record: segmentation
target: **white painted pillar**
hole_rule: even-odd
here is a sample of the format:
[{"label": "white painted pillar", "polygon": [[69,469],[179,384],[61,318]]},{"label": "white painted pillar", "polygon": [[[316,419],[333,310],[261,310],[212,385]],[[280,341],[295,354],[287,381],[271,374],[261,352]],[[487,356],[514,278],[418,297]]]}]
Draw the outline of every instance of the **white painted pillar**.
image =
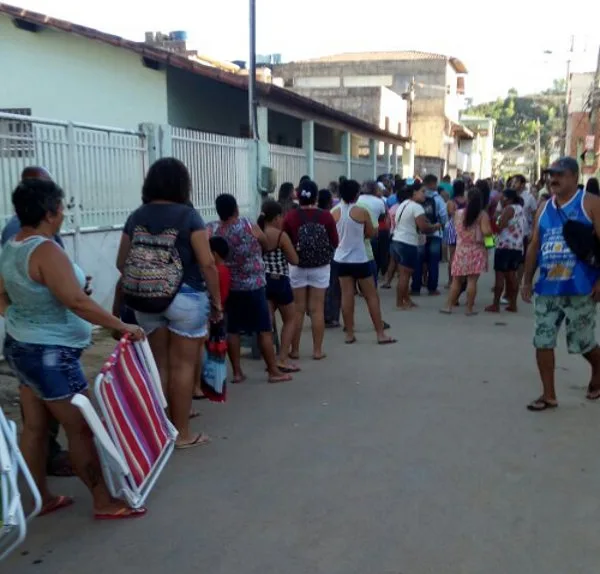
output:
[{"label": "white painted pillar", "polygon": [[314,121],[303,121],[302,126],[302,142],[306,160],[306,174],[312,179],[314,179]]},{"label": "white painted pillar", "polygon": [[402,178],[412,178],[414,174],[414,142],[407,142],[403,148],[402,159]]},{"label": "white painted pillar", "polygon": [[386,173],[391,173],[392,169],[391,147],[390,143],[385,143],[384,146],[384,153],[386,164]]},{"label": "white painted pillar", "polygon": [[270,153],[268,139],[268,108],[258,105],[256,111],[258,140],[248,139],[249,152],[248,173],[248,180],[250,191],[249,201],[242,214],[251,218],[257,217],[264,198],[268,191],[262,185],[261,177],[262,167],[270,167]]},{"label": "white painted pillar", "polygon": [[398,146],[394,144],[392,147],[392,163],[393,171],[394,175],[398,174]]},{"label": "white painted pillar", "polygon": [[342,135],[342,154],[344,159],[345,171],[345,175],[349,180],[352,176],[352,135],[348,132],[344,132]]},{"label": "white painted pillar", "polygon": [[371,137],[369,140],[369,157],[371,161],[372,169],[372,179],[376,181],[377,175],[377,141]]}]

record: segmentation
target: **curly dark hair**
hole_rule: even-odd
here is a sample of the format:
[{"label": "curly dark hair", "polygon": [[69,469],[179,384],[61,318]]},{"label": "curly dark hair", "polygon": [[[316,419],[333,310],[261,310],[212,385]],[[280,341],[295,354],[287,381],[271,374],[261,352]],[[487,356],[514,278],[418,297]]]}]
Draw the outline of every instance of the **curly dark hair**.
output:
[{"label": "curly dark hair", "polygon": [[147,203],[155,201],[166,201],[183,204],[190,203],[191,185],[191,179],[187,168],[180,160],[173,158],[164,158],[158,160],[150,166],[142,188],[142,202]]},{"label": "curly dark hair", "polygon": [[61,204],[64,198],[64,192],[57,184],[52,181],[39,179],[26,179],[17,186],[12,195],[12,202],[17,216],[22,226],[37,228],[42,222],[48,214],[56,215],[59,212]]}]

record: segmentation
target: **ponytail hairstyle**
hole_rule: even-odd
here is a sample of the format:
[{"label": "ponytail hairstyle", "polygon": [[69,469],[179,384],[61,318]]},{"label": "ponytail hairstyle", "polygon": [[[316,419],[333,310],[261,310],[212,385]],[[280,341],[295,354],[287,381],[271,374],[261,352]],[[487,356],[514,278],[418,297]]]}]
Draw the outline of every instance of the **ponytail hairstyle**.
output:
[{"label": "ponytail hairstyle", "polygon": [[262,206],[260,214],[257,221],[258,226],[264,231],[266,224],[272,222],[279,216],[283,215],[283,209],[281,205],[277,201],[269,199],[264,202]]},{"label": "ponytail hairstyle", "polygon": [[511,188],[508,188],[503,191],[503,196],[507,201],[507,205],[519,205],[524,206],[524,201],[521,196],[517,192],[517,191]]},{"label": "ponytail hairstyle", "polygon": [[476,188],[471,188],[468,193],[466,212],[464,218],[464,227],[467,228],[471,227],[477,220],[483,209],[483,202],[481,192]]}]

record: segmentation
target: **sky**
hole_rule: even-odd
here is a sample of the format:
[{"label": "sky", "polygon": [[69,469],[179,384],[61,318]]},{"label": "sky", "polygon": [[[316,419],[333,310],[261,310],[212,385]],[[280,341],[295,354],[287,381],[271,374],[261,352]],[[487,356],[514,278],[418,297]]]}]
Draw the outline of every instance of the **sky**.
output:
[{"label": "sky", "polygon": [[[340,0],[257,0],[257,50],[258,54],[281,53],[285,62],[351,51],[417,50],[440,53],[460,58],[468,69],[467,94],[477,103],[503,97],[512,86],[525,95],[551,86],[553,78],[565,78],[571,34],[576,35],[572,71],[593,71],[596,66],[599,40],[600,0],[581,0],[554,10],[551,3],[538,0],[507,0],[493,4],[484,0],[398,2],[398,0],[373,0],[357,3]],[[9,0],[18,6],[139,41],[143,40],[145,31],[161,31],[184,30],[188,32],[188,47],[206,55],[228,60],[246,60],[248,55],[248,0],[172,0],[156,3],[140,0],[104,0],[100,2],[84,2],[80,0]]]}]

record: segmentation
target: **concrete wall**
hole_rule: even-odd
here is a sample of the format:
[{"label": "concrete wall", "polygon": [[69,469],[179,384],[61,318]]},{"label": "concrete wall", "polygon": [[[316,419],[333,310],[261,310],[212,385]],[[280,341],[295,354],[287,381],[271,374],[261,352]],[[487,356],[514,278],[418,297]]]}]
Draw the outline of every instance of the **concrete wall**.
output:
[{"label": "concrete wall", "polygon": [[248,124],[248,108],[246,92],[187,71],[169,67],[167,74],[168,106],[168,123],[174,126],[238,137],[247,136]]},{"label": "concrete wall", "polygon": [[338,110],[343,111],[370,123],[376,125],[380,124],[381,89],[377,87],[369,88],[294,88],[294,92],[317,101]]},{"label": "concrete wall", "polygon": [[[382,114],[382,107],[386,107],[380,90],[378,99],[374,87],[357,88],[345,86],[344,81],[356,86],[360,79],[365,84],[373,83],[399,96],[406,91],[413,78],[417,84],[413,106],[413,136],[417,142],[416,155],[445,158],[446,153],[443,139],[446,116],[458,122],[458,113],[462,99],[456,95],[457,74],[445,59],[438,60],[339,62],[335,63],[319,62],[303,62],[284,64],[274,68],[273,75],[282,78],[289,88],[334,107],[380,125]],[[304,83],[313,87],[295,87],[294,82],[301,78],[309,80]],[[319,77],[328,88],[317,88]],[[447,95],[444,87],[451,84],[451,96]]]},{"label": "concrete wall", "polygon": [[582,112],[589,108],[589,99],[595,75],[592,71],[585,73],[573,73],[571,77],[569,99],[569,113]]},{"label": "concrete wall", "polygon": [[[421,178],[428,174],[435,174],[440,180],[445,174],[443,173],[445,160],[437,157],[419,156],[415,156],[414,170],[414,176],[415,175]],[[413,174],[406,174],[407,177],[412,176]]]},{"label": "concrete wall", "polygon": [[0,108],[30,108],[34,116],[131,129],[136,129],[143,121],[167,122],[167,89],[165,72],[152,70],[143,66],[139,56],[128,51],[72,35],[48,29],[35,33],[17,29],[8,17],[0,15]]},{"label": "concrete wall", "polygon": [[269,110],[268,114],[269,136],[269,143],[300,148],[302,147],[302,121],[295,117]]},{"label": "concrete wall", "polygon": [[445,126],[445,120],[442,116],[436,115],[422,115],[413,117],[413,125],[412,134],[415,141],[415,154],[419,156],[426,156],[437,157],[445,159],[446,155],[444,142]]}]

